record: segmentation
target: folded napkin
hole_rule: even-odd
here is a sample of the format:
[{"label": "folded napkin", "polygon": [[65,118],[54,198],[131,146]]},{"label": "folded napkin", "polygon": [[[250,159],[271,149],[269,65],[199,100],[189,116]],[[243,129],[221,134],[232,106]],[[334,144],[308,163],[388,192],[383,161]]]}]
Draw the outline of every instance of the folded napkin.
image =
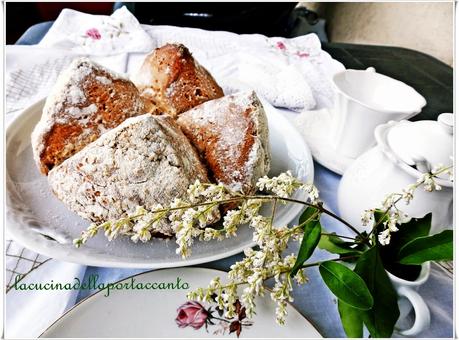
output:
[{"label": "folded napkin", "polygon": [[42,47],[64,48],[77,53],[95,55],[112,55],[127,52],[150,52],[155,46],[154,40],[144,31],[135,17],[124,6],[114,12],[111,16],[99,15],[91,15],[68,9],[64,9],[46,35],[38,45]]}]

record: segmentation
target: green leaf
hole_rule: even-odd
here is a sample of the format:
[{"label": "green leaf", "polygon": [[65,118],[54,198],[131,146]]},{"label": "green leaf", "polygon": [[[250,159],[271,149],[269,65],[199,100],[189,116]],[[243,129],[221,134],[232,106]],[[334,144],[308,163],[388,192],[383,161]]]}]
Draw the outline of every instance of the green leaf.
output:
[{"label": "green leaf", "polygon": [[363,338],[363,321],[361,311],[345,303],[338,299],[338,309],[343,327],[343,328],[348,338]]},{"label": "green leaf", "polygon": [[[399,225],[398,226],[399,230],[391,234],[391,240],[389,245],[379,247],[379,251],[385,268],[396,276],[409,280],[414,280],[418,277],[422,267],[418,265],[407,265],[399,263],[399,259],[398,255],[402,247],[416,238],[421,237],[428,236],[431,226],[431,214],[428,214],[422,218],[412,218],[409,222]],[[377,231],[380,232],[382,228]]]},{"label": "green leaf", "polygon": [[400,264],[421,264],[427,261],[453,260],[453,230],[446,230],[442,232],[434,235],[416,238],[401,248],[398,255]]},{"label": "green leaf", "polygon": [[328,252],[341,255],[345,254],[349,255],[362,253],[359,250],[351,247],[352,242],[346,242],[341,239],[335,235],[322,235],[319,242],[318,247],[321,249],[327,250]]},{"label": "green leaf", "polygon": [[387,338],[391,336],[393,332],[394,326],[399,316],[399,310],[397,301],[398,297],[385,270],[378,250],[378,246],[374,246],[362,254],[358,261],[354,270],[365,282],[370,292],[374,299],[374,303],[371,309],[361,313],[364,322],[372,337],[377,338]]},{"label": "green leaf", "polygon": [[325,283],[335,296],[339,299],[353,307],[364,310],[367,310],[371,308],[373,304],[373,299],[365,283],[361,277],[345,266],[339,263],[331,261],[323,262],[319,267],[319,271]]},{"label": "green leaf", "polygon": [[299,219],[299,223],[300,225],[304,223],[309,220],[310,221],[319,219],[319,212],[316,208],[308,206],[305,210],[304,210]]},{"label": "green leaf", "polygon": [[298,271],[306,260],[310,258],[314,251],[320,239],[321,231],[321,223],[317,220],[313,220],[305,224],[304,234],[301,245],[297,255],[297,259],[290,273],[291,277],[295,276]]}]

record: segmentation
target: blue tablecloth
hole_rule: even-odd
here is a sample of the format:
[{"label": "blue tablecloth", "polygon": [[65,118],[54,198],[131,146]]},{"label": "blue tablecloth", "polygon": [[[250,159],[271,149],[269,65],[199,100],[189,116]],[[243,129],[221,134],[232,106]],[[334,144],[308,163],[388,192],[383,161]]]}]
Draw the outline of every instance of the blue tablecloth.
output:
[{"label": "blue tablecloth", "polygon": [[[293,305],[313,324],[324,337],[345,337],[336,307],[336,300],[322,281],[316,267],[312,267],[307,272],[310,279],[308,284],[294,288],[294,300]],[[431,327],[419,336],[424,337],[453,337],[453,280],[439,266],[434,264],[428,281],[421,287],[420,291],[431,311],[432,317]],[[341,177],[316,163],[315,164],[315,184],[320,191],[321,198],[330,209],[337,212],[336,192]],[[100,283],[114,282],[145,271],[141,269],[120,269],[97,267],[88,267],[85,276],[86,281],[90,275],[98,274]],[[243,258],[242,253],[224,259],[199,265],[203,267],[227,271],[232,264]],[[324,216],[322,222],[325,229],[345,235],[351,235],[347,229],[329,217]],[[323,260],[334,257],[325,251],[317,250],[310,261]],[[82,290],[77,298],[77,302],[95,292]],[[294,254],[298,247],[296,242],[289,247]]]}]

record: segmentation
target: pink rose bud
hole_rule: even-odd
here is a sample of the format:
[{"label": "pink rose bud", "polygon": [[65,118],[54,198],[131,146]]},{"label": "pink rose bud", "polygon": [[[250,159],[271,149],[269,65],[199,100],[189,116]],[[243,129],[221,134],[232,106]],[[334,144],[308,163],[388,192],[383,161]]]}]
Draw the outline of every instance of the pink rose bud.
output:
[{"label": "pink rose bud", "polygon": [[278,49],[279,48],[281,50],[286,50],[286,46],[283,42],[279,41],[276,43]]},{"label": "pink rose bud", "polygon": [[86,31],[86,35],[89,37],[90,37],[95,40],[97,40],[101,39],[101,35],[97,29],[95,28],[91,28]]},{"label": "pink rose bud", "polygon": [[206,322],[209,317],[208,311],[199,303],[195,301],[189,301],[182,305],[177,309],[178,314],[175,320],[177,324],[181,329],[185,327],[190,326],[197,330],[201,328]]}]

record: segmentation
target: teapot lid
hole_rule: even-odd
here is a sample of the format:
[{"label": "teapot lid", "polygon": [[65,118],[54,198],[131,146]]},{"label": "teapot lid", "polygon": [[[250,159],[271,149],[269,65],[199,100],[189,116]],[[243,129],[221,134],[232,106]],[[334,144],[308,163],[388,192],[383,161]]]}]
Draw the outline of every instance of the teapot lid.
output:
[{"label": "teapot lid", "polygon": [[392,126],[387,133],[386,138],[388,144],[393,153],[404,162],[411,166],[415,166],[417,170],[424,173],[429,171],[441,164],[445,166],[449,166],[453,164],[453,113],[443,113],[438,116],[437,121],[427,120],[413,122],[409,121],[402,121]]}]

